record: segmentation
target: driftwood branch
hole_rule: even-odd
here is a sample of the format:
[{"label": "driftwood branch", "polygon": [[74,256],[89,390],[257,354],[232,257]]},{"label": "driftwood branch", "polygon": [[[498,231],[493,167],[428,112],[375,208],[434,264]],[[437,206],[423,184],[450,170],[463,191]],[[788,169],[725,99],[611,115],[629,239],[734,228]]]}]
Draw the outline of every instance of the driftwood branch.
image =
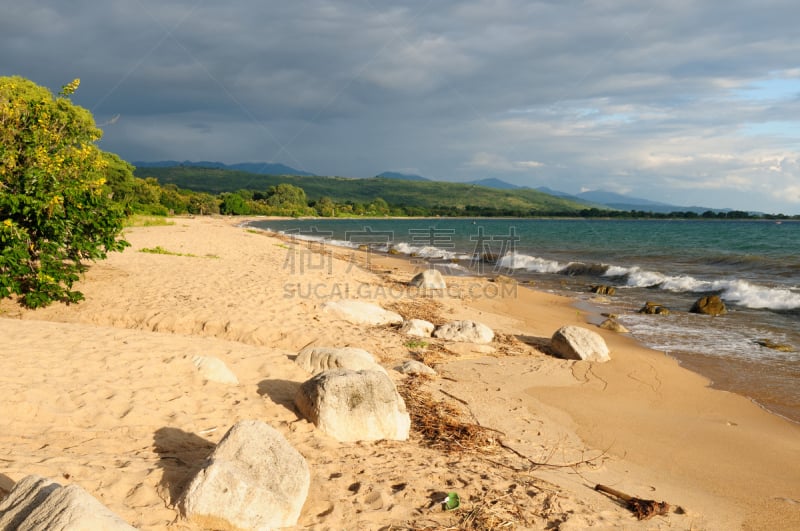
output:
[{"label": "driftwood branch", "polygon": [[500,446],[529,462],[532,468],[539,467],[562,468],[575,468],[582,465],[592,464],[605,456],[607,451],[604,451],[599,455],[595,457],[569,463],[557,464],[553,464],[546,461],[543,462],[537,461],[522,453],[502,441],[498,441],[499,446]]},{"label": "driftwood branch", "polygon": [[645,520],[657,515],[667,515],[670,509],[670,505],[665,502],[658,502],[654,500],[646,500],[631,496],[606,485],[596,484],[595,490],[611,495],[623,501],[628,509],[640,520]]}]

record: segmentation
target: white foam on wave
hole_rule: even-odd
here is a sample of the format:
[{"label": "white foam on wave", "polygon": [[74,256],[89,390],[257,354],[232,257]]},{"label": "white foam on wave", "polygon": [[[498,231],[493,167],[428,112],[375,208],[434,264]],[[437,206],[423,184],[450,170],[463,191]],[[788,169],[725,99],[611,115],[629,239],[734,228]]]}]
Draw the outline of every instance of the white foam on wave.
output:
[{"label": "white foam on wave", "polygon": [[638,314],[623,314],[618,318],[631,332],[632,336],[651,348],[669,353],[674,352],[692,352],[720,358],[732,357],[767,362],[774,360],[783,363],[800,361],[800,352],[787,353],[765,348],[761,348],[756,345],[754,338],[768,338],[779,343],[787,342],[785,335],[777,334],[773,331],[757,328],[721,326],[708,326],[705,316],[699,316],[691,314],[679,315],[669,318],[654,319],[650,316]]},{"label": "white foam on wave", "polygon": [[443,249],[439,247],[431,246],[414,246],[405,242],[401,242],[392,245],[391,247],[398,252],[409,255],[425,258],[446,259],[444,260],[455,259],[469,259],[470,256]]},{"label": "white foam on wave", "polygon": [[557,273],[564,269],[566,266],[556,261],[523,254],[513,253],[508,253],[498,261],[498,266],[513,269],[523,269],[530,272],[551,273]]},{"label": "white foam on wave", "polygon": [[677,292],[714,290],[713,283],[699,280],[687,275],[669,276],[656,271],[644,270],[638,267],[627,268],[616,266],[611,266],[604,276],[627,276],[626,285],[630,287],[657,287],[667,290]]},{"label": "white foam on wave", "polygon": [[722,299],[753,309],[789,310],[800,308],[800,294],[787,288],[761,286],[742,279],[700,280],[688,275],[668,275],[655,271],[644,270],[638,267],[627,268],[618,266],[610,266],[604,276],[627,276],[626,285],[630,287],[645,288],[655,287],[674,292],[719,292]]},{"label": "white foam on wave", "polygon": [[743,280],[734,280],[728,282],[726,287],[723,291],[722,296],[724,299],[734,301],[744,306],[751,308],[763,308],[777,310],[788,310],[800,308],[800,294],[784,288],[773,288],[755,285]]}]

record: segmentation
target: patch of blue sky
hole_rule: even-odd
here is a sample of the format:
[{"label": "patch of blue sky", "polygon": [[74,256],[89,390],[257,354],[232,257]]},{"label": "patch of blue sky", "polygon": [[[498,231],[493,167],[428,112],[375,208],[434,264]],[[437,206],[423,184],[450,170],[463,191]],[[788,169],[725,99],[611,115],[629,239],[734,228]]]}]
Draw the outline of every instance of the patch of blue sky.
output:
[{"label": "patch of blue sky", "polygon": [[746,124],[742,129],[743,134],[749,136],[769,136],[793,138],[800,138],[800,121],[769,121],[765,122]]},{"label": "patch of blue sky", "polygon": [[752,82],[742,87],[733,90],[734,95],[742,99],[757,101],[766,101],[789,100],[797,98],[800,94],[800,78],[790,78],[776,77]]}]

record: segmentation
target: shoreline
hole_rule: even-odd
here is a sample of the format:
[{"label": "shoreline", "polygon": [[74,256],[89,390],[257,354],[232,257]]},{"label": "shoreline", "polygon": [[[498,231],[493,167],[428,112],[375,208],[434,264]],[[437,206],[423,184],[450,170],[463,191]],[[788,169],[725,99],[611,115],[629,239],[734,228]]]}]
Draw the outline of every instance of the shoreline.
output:
[{"label": "shoreline", "polygon": [[[751,397],[727,390],[715,388],[710,378],[684,366],[680,359],[668,353],[649,348],[638,339],[630,335],[604,331],[591,324],[586,315],[579,315],[576,323],[572,323],[571,312],[581,303],[592,305],[599,315],[600,306],[596,306],[589,300],[582,300],[574,297],[538,291],[535,287],[517,285],[527,291],[534,297],[553,297],[562,308],[562,324],[582,324],[599,333],[605,338],[609,345],[623,345],[622,349],[626,354],[632,351],[659,361],[663,367],[668,367],[668,373],[680,381],[679,389],[686,387],[693,393],[699,393],[710,402],[728,401],[733,402],[733,406],[728,405],[720,410],[725,412],[716,414],[734,419],[744,408],[747,414],[747,418],[753,421],[760,415],[766,415],[768,419],[762,419],[764,429],[769,426],[774,428],[786,423],[789,433],[800,428],[800,424],[771,411]],[[605,448],[610,441],[606,434],[576,427],[575,432],[593,448]],[[373,263],[386,264],[399,264],[409,273],[413,269],[410,257],[389,255],[385,253],[371,253]],[[577,400],[572,396],[573,405],[568,410],[571,417],[581,418],[581,410],[587,400]],[[722,434],[717,433],[700,423],[693,428],[698,430],[698,435],[704,431],[710,436],[718,437]],[[739,504],[744,504],[748,497],[749,488],[745,487],[735,494]],[[711,497],[705,501],[706,513],[715,513],[710,507],[721,503],[721,500]],[[476,302],[471,300],[471,305],[477,308],[491,309],[491,303],[486,308],[487,301]],[[754,521],[748,521],[747,516],[741,516],[745,521],[744,528],[761,528]],[[724,529],[736,527],[733,520],[728,520],[724,527],[718,527],[710,523],[708,529],[720,528]],[[469,276],[451,278],[476,279],[482,282],[489,282],[488,276]],[[570,385],[568,391],[558,388],[547,388],[546,394],[557,390],[574,395],[575,391]],[[634,465],[647,467],[651,464],[649,459],[641,457]],[[725,426],[736,429],[740,424],[735,420],[724,420]],[[715,519],[726,519],[725,511],[720,511],[715,514]],[[363,254],[363,251],[356,251],[351,248],[340,247],[352,254]],[[785,525],[785,520],[773,519],[775,526]],[[531,322],[527,322],[528,330],[540,330]],[[543,396],[535,395],[541,404],[549,400]],[[737,453],[736,458],[744,460],[748,453]],[[623,460],[628,454],[627,450],[616,455]],[[549,338],[550,332],[540,332],[541,338]],[[676,492],[687,490],[685,486],[680,487],[674,486]],[[590,419],[583,416],[584,424],[590,424]],[[800,489],[800,482],[795,486],[790,482],[786,484]],[[608,382],[597,376],[603,382],[604,388],[608,386]],[[776,473],[780,470],[779,466],[771,467]],[[702,496],[701,492],[695,491],[695,496]],[[655,383],[641,385],[655,387]],[[595,377],[589,370],[589,379]],[[619,385],[623,379],[617,375]],[[551,402],[550,407],[560,407]],[[711,460],[712,451],[706,455]],[[551,324],[550,328],[554,330],[557,326]],[[774,504],[770,504],[775,510],[779,510]],[[601,415],[609,413],[605,411],[597,414]],[[648,367],[652,361],[643,364]],[[523,391],[530,394],[530,388]],[[698,485],[704,485],[703,481],[699,481]],[[544,476],[553,479],[548,473]],[[757,451],[757,447],[753,447],[753,452]],[[786,454],[786,460],[792,459]],[[631,378],[627,373],[624,378]],[[769,503],[764,499],[763,504]],[[561,403],[561,410],[565,409]],[[663,385],[659,381],[658,386]],[[728,399],[722,399],[723,395]],[[631,400],[637,399],[631,396]],[[654,387],[653,391],[658,394]],[[694,478],[700,480],[704,478]]]},{"label": "shoreline", "polygon": [[[386,297],[388,290],[409,280],[411,263],[392,256],[372,257],[372,272],[348,261],[360,253],[333,254],[322,268],[288,271],[289,244],[235,225],[231,218],[176,218],[172,226],[127,229],[133,247],[93,266],[78,287],[87,295],[81,304],[28,311],[0,302],[0,334],[7,338],[7,353],[0,361],[0,385],[6,396],[0,439],[12,460],[0,462],[0,473],[15,482],[31,472],[78,483],[131,523],[143,529],[197,529],[182,521],[175,522],[174,493],[236,419],[258,418],[276,426],[310,463],[314,496],[307,501],[297,528],[334,528],[343,522],[371,529],[387,525],[452,525],[458,514],[425,511],[431,491],[457,488],[466,506],[476,507],[495,489],[530,483],[522,515],[532,528],[588,528],[764,529],[799,526],[800,482],[800,427],[767,412],[741,396],[707,387],[709,382],[665,355],[639,346],[634,340],[588,326],[602,335],[613,351],[611,363],[570,362],[549,356],[540,349],[555,329],[565,324],[587,325],[567,298],[531,289],[516,291],[514,297],[472,297],[468,287],[495,284],[476,277],[446,277],[454,292],[439,299]],[[431,313],[442,319],[474,319],[496,330],[495,352],[430,339],[440,375],[425,386],[459,398],[479,424],[500,432],[506,445],[547,465],[521,472],[524,462],[508,453],[444,455],[424,447],[419,441],[349,444],[335,442],[298,417],[290,402],[296,387],[308,377],[290,359],[305,345],[362,347],[372,352],[388,370],[411,355],[407,340],[390,327],[364,328],[324,315],[320,299],[285,296],[285,285],[297,280],[364,290],[378,304]],[[631,494],[661,499],[682,507],[684,512],[639,523],[613,501],[593,490],[593,482],[613,485]],[[228,387],[199,380],[190,357],[201,353],[222,358],[239,377],[240,385]],[[195,257],[146,254],[137,250],[156,245]],[[589,457],[587,465],[559,467]],[[390,370],[398,384],[404,378]]]},{"label": "shoreline", "polygon": [[[735,359],[724,361],[710,359],[708,354],[700,351],[659,349],[649,344],[646,338],[638,338],[634,332],[629,336],[635,338],[639,345],[665,354],[676,360],[680,365],[708,379],[711,387],[724,391],[733,392],[747,398],[766,411],[792,423],[800,425],[800,410],[790,401],[770,405],[770,395],[764,389],[731,379],[731,371],[723,369],[725,364],[746,364],[741,360]],[[599,316],[604,312],[618,313],[621,315],[628,314],[634,311],[623,302],[611,297],[606,300],[597,302],[585,294],[567,288],[543,290],[539,287],[525,284],[529,289],[559,294],[573,299],[576,307],[585,310],[589,307],[598,317],[596,322],[587,319],[587,323],[596,326],[604,319]],[[478,273],[469,269],[463,269],[464,272],[447,272],[445,263],[429,262],[446,274],[473,275],[488,279],[496,275]],[[415,260],[414,255],[402,254],[392,254],[382,251],[370,250],[372,256],[390,256],[409,263]],[[292,236],[252,226],[256,230],[262,230],[274,236],[302,242],[302,239],[293,240]],[[344,251],[352,251],[353,247],[327,242],[322,246],[331,246]],[[330,218],[310,218],[324,221]],[[254,218],[246,222],[257,221],[261,218]],[[758,336],[753,336],[754,343]],[[721,221],[719,220],[701,220],[705,221]],[[416,259],[429,260],[422,257]]]},{"label": "shoreline", "polygon": [[[708,387],[716,390],[732,393],[747,399],[766,412],[792,424],[800,426],[800,419],[793,418],[773,410],[767,405],[760,402],[758,398],[745,390],[741,390],[734,386],[725,386],[714,380],[712,373],[716,371],[706,371],[692,367],[690,362],[682,358],[686,354],[676,354],[669,351],[664,351],[648,346],[646,342],[632,334],[622,334],[633,340],[640,347],[664,355],[673,360],[679,365],[687,370],[704,378],[708,381]],[[601,314],[607,309],[588,299],[581,299],[574,297],[569,297],[574,299],[574,306],[578,309],[588,309],[598,317],[594,321],[587,320],[588,324],[596,327],[605,318]],[[694,353],[693,355],[702,356],[702,354]]]}]

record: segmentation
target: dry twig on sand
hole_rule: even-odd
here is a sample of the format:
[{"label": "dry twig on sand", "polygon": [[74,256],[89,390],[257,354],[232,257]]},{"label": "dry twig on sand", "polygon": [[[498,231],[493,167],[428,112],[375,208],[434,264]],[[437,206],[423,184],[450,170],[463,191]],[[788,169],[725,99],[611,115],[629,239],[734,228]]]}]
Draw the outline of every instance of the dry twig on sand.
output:
[{"label": "dry twig on sand", "polygon": [[670,509],[670,505],[665,502],[658,502],[654,500],[647,500],[634,497],[612,488],[601,484],[596,484],[595,490],[609,494],[625,502],[627,508],[640,520],[648,519],[658,515],[667,515]]}]

